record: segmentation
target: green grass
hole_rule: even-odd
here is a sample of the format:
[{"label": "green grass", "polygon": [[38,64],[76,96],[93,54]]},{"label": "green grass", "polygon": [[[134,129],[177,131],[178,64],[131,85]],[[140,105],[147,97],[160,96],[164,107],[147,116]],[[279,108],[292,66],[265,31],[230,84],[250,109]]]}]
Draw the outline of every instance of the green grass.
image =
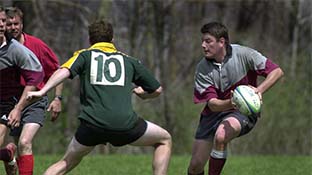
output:
[{"label": "green grass", "polygon": [[[312,175],[312,157],[306,156],[230,156],[228,159],[223,171],[223,175]],[[68,175],[147,175],[152,175],[151,166],[151,155],[91,155],[84,158],[82,162],[73,170]],[[172,156],[168,175],[185,175],[187,167],[189,162],[190,156]],[[47,167],[59,159],[62,156],[50,155],[40,155],[35,157],[35,170],[34,175],[41,175]],[[4,171],[3,166],[0,166],[0,174],[5,174]]]}]

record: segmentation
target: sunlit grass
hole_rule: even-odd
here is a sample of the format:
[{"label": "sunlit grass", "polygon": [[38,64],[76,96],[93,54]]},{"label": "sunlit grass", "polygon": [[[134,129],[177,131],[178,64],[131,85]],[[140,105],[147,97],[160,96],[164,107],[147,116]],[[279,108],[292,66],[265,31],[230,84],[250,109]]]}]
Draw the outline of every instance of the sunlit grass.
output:
[{"label": "sunlit grass", "polygon": [[[306,156],[234,156],[230,156],[228,159],[224,168],[223,175],[311,175],[312,169],[312,157]],[[82,162],[73,170],[68,175],[144,175],[152,175],[151,160],[153,155],[91,155],[84,158]],[[169,175],[184,175],[188,166],[190,156],[186,155],[180,156],[174,156],[172,157],[169,169]],[[62,157],[59,155],[40,155],[35,157],[35,170],[34,175],[41,175],[47,167]],[[5,174],[2,165],[0,168],[0,174]],[[205,170],[207,171],[207,166]]]}]

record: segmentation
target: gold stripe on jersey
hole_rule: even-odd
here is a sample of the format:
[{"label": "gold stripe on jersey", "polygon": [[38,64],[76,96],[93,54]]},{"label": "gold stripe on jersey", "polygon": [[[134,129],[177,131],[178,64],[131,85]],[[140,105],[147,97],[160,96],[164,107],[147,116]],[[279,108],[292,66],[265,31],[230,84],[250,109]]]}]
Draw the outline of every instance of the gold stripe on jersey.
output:
[{"label": "gold stripe on jersey", "polygon": [[117,52],[116,48],[115,48],[114,44],[106,42],[101,42],[97,43],[91,46],[91,47],[87,49],[83,49],[76,51],[72,57],[65,63],[60,67],[67,68],[69,69],[78,57],[81,52],[95,49],[101,50],[101,51],[109,53]]},{"label": "gold stripe on jersey", "polygon": [[64,68],[68,68],[69,69],[78,57],[81,52],[86,51],[86,49],[81,49],[83,50],[76,51],[72,57],[60,67]]}]

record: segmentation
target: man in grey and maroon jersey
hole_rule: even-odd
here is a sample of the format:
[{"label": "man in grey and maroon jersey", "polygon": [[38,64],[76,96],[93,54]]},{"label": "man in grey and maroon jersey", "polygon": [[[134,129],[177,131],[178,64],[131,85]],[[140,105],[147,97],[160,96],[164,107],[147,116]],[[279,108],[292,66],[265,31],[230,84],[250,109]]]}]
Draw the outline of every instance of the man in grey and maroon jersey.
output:
[{"label": "man in grey and maroon jersey", "polygon": [[[0,112],[1,122],[9,127],[14,128],[19,126],[21,118],[22,113],[26,107],[32,104],[32,102],[26,100],[25,96],[28,91],[38,89],[43,79],[44,75],[42,67],[38,59],[32,52],[17,41],[11,37],[5,34],[6,30],[6,16],[4,8],[0,7]],[[25,86],[20,85],[20,79],[21,75],[25,81]]]},{"label": "man in grey and maroon jersey", "polygon": [[[202,47],[204,52],[204,56],[198,64],[196,68],[195,76],[194,99],[194,103],[206,103],[206,104],[201,114],[193,145],[192,157],[188,169],[188,175],[204,175],[204,168],[209,158],[209,166],[208,175],[220,175],[227,157],[227,146],[230,141],[235,138],[247,134],[256,124],[259,114],[254,114],[250,116],[245,116],[236,110],[231,100],[231,91],[240,85],[250,85],[261,98],[263,93],[276,83],[279,78],[282,77],[283,73],[279,66],[253,49],[239,45],[230,44],[227,28],[222,24],[217,22],[214,22],[203,25],[201,29],[202,37]],[[265,77],[264,81],[257,85],[257,76]]]}]

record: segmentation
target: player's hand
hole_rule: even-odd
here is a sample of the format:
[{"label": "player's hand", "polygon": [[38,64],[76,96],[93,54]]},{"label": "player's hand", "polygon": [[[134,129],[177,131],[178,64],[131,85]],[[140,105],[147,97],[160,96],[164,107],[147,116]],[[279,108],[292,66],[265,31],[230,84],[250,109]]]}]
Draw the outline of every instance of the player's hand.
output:
[{"label": "player's hand", "polygon": [[58,117],[61,111],[61,101],[59,99],[55,98],[50,104],[47,110],[47,111],[51,112],[51,121],[54,122]]},{"label": "player's hand", "polygon": [[237,107],[235,103],[234,104],[233,95],[234,91],[232,89],[231,91],[231,96],[230,100],[232,105],[234,109],[237,109]]},{"label": "player's hand", "polygon": [[262,94],[257,88],[250,85],[247,85],[252,88],[259,97],[259,98],[262,105]]},{"label": "player's hand", "polygon": [[141,86],[137,86],[139,87],[135,87],[133,90],[134,93],[138,95],[141,95],[146,93]]},{"label": "player's hand", "polygon": [[20,110],[16,108],[15,108],[9,113],[8,120],[8,126],[12,128],[19,127],[20,123],[21,115],[21,110]]},{"label": "player's hand", "polygon": [[45,94],[41,93],[41,91],[29,91],[31,92],[27,92],[27,94],[26,99],[30,101],[33,99],[40,98]]}]

